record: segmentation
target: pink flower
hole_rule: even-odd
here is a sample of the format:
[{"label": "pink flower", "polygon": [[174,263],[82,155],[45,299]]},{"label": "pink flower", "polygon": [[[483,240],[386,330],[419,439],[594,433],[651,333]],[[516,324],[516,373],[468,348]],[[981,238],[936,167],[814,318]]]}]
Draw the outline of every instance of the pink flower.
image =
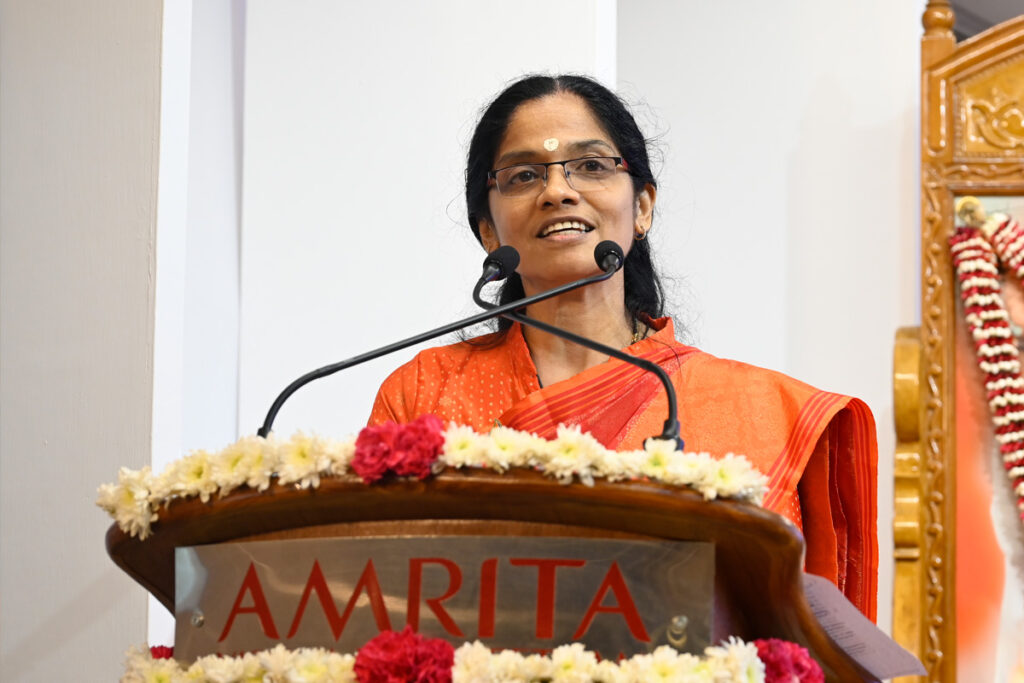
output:
[{"label": "pink flower", "polygon": [[151,658],[156,659],[168,659],[173,658],[174,648],[166,646],[152,646],[150,649]]},{"label": "pink flower", "polygon": [[821,667],[810,655],[806,649],[796,643],[772,638],[755,640],[759,658],[764,662],[766,669],[766,683],[824,683],[825,679]]},{"label": "pink flower", "polygon": [[439,418],[433,415],[426,414],[403,426],[396,443],[396,453],[401,456],[393,459],[392,470],[400,476],[414,476],[420,479],[426,479],[431,473],[432,466],[436,462],[444,444],[443,424]]},{"label": "pink flower", "polygon": [[368,484],[383,478],[389,471],[401,476],[413,476],[424,479],[431,474],[432,466],[437,460],[444,444],[443,423],[435,415],[423,415],[412,422],[402,425],[389,421],[380,425],[367,427],[360,431],[356,441],[356,447],[351,464],[352,469]]},{"label": "pink flower", "polygon": [[357,680],[361,683],[451,683],[452,678],[451,671],[454,664],[454,648],[444,640],[424,638],[407,627],[401,633],[386,631],[371,640],[358,651],[354,667]]},{"label": "pink flower", "polygon": [[394,445],[401,427],[392,420],[379,425],[366,427],[359,432],[356,442],[356,447],[350,466],[366,483],[371,483],[382,478],[390,470],[390,459],[394,450]]}]

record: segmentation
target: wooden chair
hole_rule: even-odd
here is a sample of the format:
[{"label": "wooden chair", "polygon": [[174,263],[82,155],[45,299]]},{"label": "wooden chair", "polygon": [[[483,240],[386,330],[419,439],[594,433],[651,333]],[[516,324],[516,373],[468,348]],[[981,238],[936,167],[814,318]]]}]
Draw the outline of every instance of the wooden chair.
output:
[{"label": "wooden chair", "polygon": [[[896,432],[894,545],[895,549],[894,638],[922,659],[930,681],[954,681],[957,675],[957,506],[966,503],[957,500],[957,423],[966,419],[963,390],[958,396],[956,378],[977,372],[972,348],[964,342],[958,350],[957,335],[964,325],[957,311],[958,295],[948,241],[954,229],[955,200],[959,195],[992,196],[1024,195],[1024,48],[1024,16],[1008,21],[957,45],[952,30],[955,16],[947,0],[930,0],[923,17],[921,100],[921,326],[898,331],[894,354],[894,396]],[[976,427],[992,434],[986,410]],[[987,501],[970,501],[970,505],[990,505]]]}]

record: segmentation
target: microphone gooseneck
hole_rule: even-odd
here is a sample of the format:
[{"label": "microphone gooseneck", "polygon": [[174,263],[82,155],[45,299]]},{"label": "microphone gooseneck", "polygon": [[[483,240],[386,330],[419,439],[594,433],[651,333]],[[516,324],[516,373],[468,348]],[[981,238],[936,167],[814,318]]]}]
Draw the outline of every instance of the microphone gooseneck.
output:
[{"label": "microphone gooseneck", "polygon": [[[514,310],[500,313],[503,317],[543,331],[615,358],[655,374],[661,382],[667,395],[668,415],[658,439],[674,441],[678,450],[684,449],[684,443],[680,436],[676,391],[668,375],[661,366],[651,361],[628,354],[620,350],[524,315]],[[621,247],[613,241],[602,241],[595,249],[594,256],[605,277],[599,279],[607,279],[624,265],[624,256]],[[483,285],[479,282],[474,291],[474,301],[483,308],[496,313],[500,307],[481,298],[480,291]]]},{"label": "microphone gooseneck", "polygon": [[[538,294],[497,306],[488,303],[483,312],[339,362],[324,366],[303,375],[287,386],[277,397],[268,411],[263,424],[257,431],[258,436],[266,438],[271,431],[278,412],[291,395],[308,383],[346,369],[463,328],[472,326],[503,314],[608,278],[616,271],[607,271],[596,275],[569,283]],[[518,265],[519,255],[515,249],[509,246],[500,248],[491,253],[485,261],[484,272],[474,290],[474,299],[478,299],[480,291],[486,283],[509,276]]]}]

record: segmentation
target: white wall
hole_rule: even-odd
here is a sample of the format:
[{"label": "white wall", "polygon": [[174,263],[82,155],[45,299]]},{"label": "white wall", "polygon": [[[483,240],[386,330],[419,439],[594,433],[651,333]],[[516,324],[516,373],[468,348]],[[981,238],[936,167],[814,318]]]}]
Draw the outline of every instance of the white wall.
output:
[{"label": "white wall", "polygon": [[154,288],[154,250],[157,188],[161,3],[96,0],[87,4],[5,0],[0,5],[0,394],[0,674],[3,681],[117,680],[126,647],[144,641],[145,593],[106,557],[103,539],[110,520],[93,505],[97,484],[115,478],[118,466],[142,467],[150,459]]},{"label": "white wall", "polygon": [[[484,254],[465,226],[461,184],[465,150],[478,111],[503,84],[526,70],[593,71],[613,65],[614,6],[609,2],[528,0],[514,6],[470,0],[447,2],[338,3],[326,0],[300,3],[253,3],[247,8],[240,397],[241,431],[254,433],[275,396],[289,381],[311,369],[431,328],[477,311],[470,297]],[[300,427],[341,436],[364,426],[378,385],[390,370],[413,354],[411,350],[311,385],[297,393],[280,414],[275,430],[287,434]]]},{"label": "white wall", "polygon": [[819,386],[865,399],[875,414],[879,439],[879,525],[880,571],[879,624],[888,629],[891,623],[893,450],[891,356],[895,328],[918,322],[917,153],[920,18],[924,3],[861,2],[669,3],[652,0],[633,0],[619,5],[619,88],[639,103],[665,153],[653,240],[666,271],[682,280],[675,295],[694,342],[710,352],[777,369]]}]

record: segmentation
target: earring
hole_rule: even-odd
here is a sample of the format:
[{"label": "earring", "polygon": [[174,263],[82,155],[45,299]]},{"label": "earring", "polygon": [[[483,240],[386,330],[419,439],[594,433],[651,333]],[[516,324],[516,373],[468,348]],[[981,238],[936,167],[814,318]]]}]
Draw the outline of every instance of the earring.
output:
[{"label": "earring", "polygon": [[634,234],[634,241],[641,241],[645,239],[647,234],[647,230],[637,229]]}]

